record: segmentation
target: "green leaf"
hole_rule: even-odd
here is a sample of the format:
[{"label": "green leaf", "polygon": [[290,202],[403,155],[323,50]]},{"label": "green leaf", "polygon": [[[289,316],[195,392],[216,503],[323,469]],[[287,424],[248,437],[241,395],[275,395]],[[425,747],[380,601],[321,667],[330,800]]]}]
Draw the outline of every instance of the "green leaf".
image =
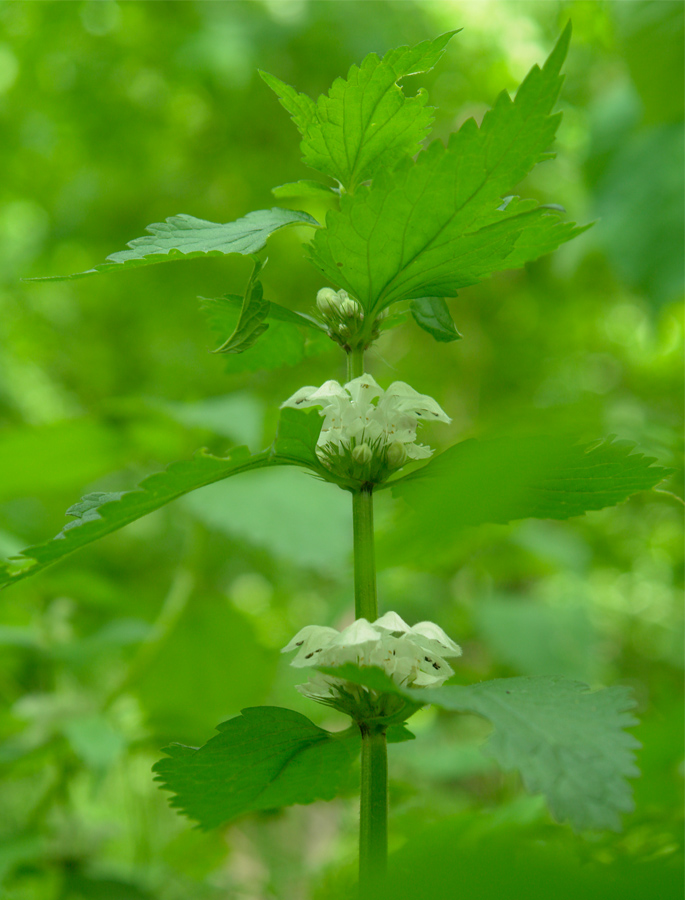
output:
[{"label": "green leaf", "polygon": [[58,281],[84,277],[101,272],[154,264],[202,256],[216,256],[237,253],[244,255],[254,254],[263,248],[269,236],[278,230],[289,225],[307,225],[318,227],[318,223],[308,213],[287,209],[273,208],[250,212],[245,217],[226,224],[218,224],[183,214],[168,218],[165,222],[152,224],[147,227],[149,235],[135,239],[128,243],[129,250],[114,253],[107,257],[106,262],[86,271],[65,276],[53,276],[25,279],[29,281]]},{"label": "green leaf", "polygon": [[433,108],[425,106],[427,98],[423,91],[410,98],[406,98],[398,84],[404,77],[429,71],[438,61],[447,43],[456,32],[452,31],[412,47],[402,47],[389,51],[381,60],[374,54],[368,55],[359,67],[353,64],[346,79],[337,78],[327,95],[321,95],[316,103],[270,74],[259,72],[263,79],[278,96],[283,106],[291,115],[303,138],[302,145],[305,164],[339,181],[352,194],[360,183],[373,177],[380,169],[390,167],[403,158],[416,154],[433,120]]},{"label": "green leaf", "polygon": [[242,302],[238,321],[233,331],[227,339],[212,352],[219,353],[240,353],[252,346],[255,342],[269,327],[264,321],[268,313],[269,303],[263,299],[263,288],[258,276],[265,263],[255,258],[253,271],[250,277]]},{"label": "green leaf", "polygon": [[319,182],[308,180],[299,180],[301,181],[288,183],[272,188],[271,192],[277,199],[290,199],[302,197],[311,197],[335,199],[339,196],[338,191]]},{"label": "green leaf", "polygon": [[524,677],[497,680],[468,686],[446,686],[425,691],[426,700],[447,709],[481,715],[493,722],[494,730],[484,749],[504,770],[519,769],[525,787],[531,793],[544,793],[553,816],[560,822],[569,821],[575,830],[594,829],[621,830],[620,813],[633,811],[631,788],[625,779],[640,775],[634,760],[634,750],[640,747],[639,741],[623,730],[638,723],[628,711],[636,705],[628,687],[612,687],[592,692],[587,685],[559,678]]},{"label": "green leaf", "polygon": [[425,297],[411,300],[410,308],[413,318],[420,327],[431,335],[437,342],[452,342],[460,339],[461,337],[453,321],[447,305],[444,299],[440,297]]},{"label": "green leaf", "polygon": [[277,438],[270,449],[252,455],[246,447],[235,448],[227,457],[216,457],[204,450],[199,451],[192,460],[175,462],[164,471],[147,476],[134,491],[88,494],[66,511],[73,518],[55,538],[42,544],[30,547],[17,557],[0,566],[0,588],[40,571],[85,545],[99,539],[164,506],[179,497],[201,487],[250,470],[279,465],[294,465],[312,469],[324,478],[329,471],[318,461],[314,448],[323,420],[317,415],[308,415],[301,411],[285,409],[282,413]]},{"label": "green leaf", "polygon": [[464,528],[486,523],[505,523],[522,518],[563,519],[617,504],[638,491],[651,489],[672,471],[652,464],[654,459],[633,452],[634,443],[610,438],[595,444],[573,444],[569,438],[558,437],[520,437],[463,441],[438,455],[422,468],[391,484],[393,495],[406,501],[412,509],[410,514],[404,509],[390,535],[380,544],[380,555],[390,559],[398,557],[418,559],[448,551]]},{"label": "green leaf", "polygon": [[381,669],[347,664],[324,672],[364,685],[374,690],[398,694],[416,703],[433,704],[449,711],[474,713],[488,719],[495,727],[483,750],[505,770],[518,769],[528,792],[545,794],[551,811],[559,821],[569,821],[575,829],[621,829],[620,814],[633,810],[631,790],[626,778],[639,776],[633,752],[641,744],[623,730],[639,723],[628,711],[636,705],[630,688],[615,686],[592,692],[586,684],[557,677],[525,677],[495,680],[467,686],[447,685],[437,688],[400,688]]},{"label": "green leaf", "polygon": [[562,84],[559,71],[567,49],[570,32],[568,27],[542,70],[535,66],[522,84],[513,103],[504,91],[484,118],[480,129],[471,118],[451,137],[447,149],[437,140],[415,162],[405,158],[394,169],[382,168],[372,185],[360,188],[354,196],[342,196],[340,211],[328,211],[325,229],[318,231],[310,248],[310,260],[331,280],[360,301],[367,312],[377,311],[396,301],[427,296],[445,297],[502,269],[519,267],[578,235],[583,229],[559,221],[558,212],[532,202],[506,196],[537,162],[549,158],[548,150],[561,116],[550,114]]},{"label": "green leaf", "polygon": [[175,744],[165,749],[170,758],[159,761],[154,767],[160,785],[174,794],[170,804],[198,822],[203,829],[214,828],[250,811],[273,809],[294,804],[308,804],[318,800],[329,800],[351,787],[351,768],[360,750],[360,737],[356,728],[334,735],[316,726],[300,713],[276,707],[245,708],[240,715],[218,726],[219,734],[197,749]]}]

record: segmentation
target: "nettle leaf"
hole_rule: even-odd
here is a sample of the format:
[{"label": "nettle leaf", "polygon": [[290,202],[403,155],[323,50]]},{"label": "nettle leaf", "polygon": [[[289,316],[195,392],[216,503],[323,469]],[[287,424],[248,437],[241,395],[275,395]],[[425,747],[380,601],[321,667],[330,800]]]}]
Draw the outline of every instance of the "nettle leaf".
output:
[{"label": "nettle leaf", "polygon": [[427,296],[445,297],[500,270],[519,267],[580,234],[584,229],[560,221],[557,210],[507,195],[535,164],[550,157],[548,150],[560,121],[560,114],[550,115],[563,81],[559,74],[571,34],[568,26],[542,70],[535,66],[520,87],[514,102],[504,91],[478,127],[471,118],[450,139],[447,148],[437,140],[415,160],[403,159],[394,169],[382,168],[371,186],[362,186],[354,196],[342,196],[340,210],[328,211],[325,229],[318,231],[310,248],[310,260],[331,280],[359,300],[367,312],[378,311],[396,301]]},{"label": "nettle leaf", "polygon": [[261,260],[255,260],[253,271],[251,275],[242,301],[238,321],[233,331],[225,341],[212,352],[219,353],[240,353],[252,346],[255,342],[269,327],[264,321],[269,311],[269,303],[263,299],[263,288],[258,276],[264,264]]},{"label": "nettle leaf", "polygon": [[250,470],[273,466],[294,465],[310,469],[322,477],[329,477],[328,471],[317,458],[314,448],[323,422],[317,414],[310,415],[300,411],[285,409],[282,413],[277,437],[272,447],[254,455],[245,447],[236,448],[226,457],[217,457],[204,450],[199,451],[192,460],[175,462],[164,471],[147,476],[135,490],[123,492],[97,492],[88,494],[67,510],[67,515],[74,517],[54,539],[27,549],[18,557],[12,559],[0,566],[0,588],[36,573],[80,548],[113,532],[184,495],[199,488]]},{"label": "nettle leaf", "polygon": [[439,454],[423,467],[390,485],[394,496],[408,502],[412,512],[403,509],[392,532],[381,544],[381,555],[390,560],[400,554],[404,557],[418,559],[448,551],[464,528],[487,523],[503,524],[522,518],[564,519],[617,504],[639,491],[652,488],[672,471],[653,464],[654,459],[634,452],[634,442],[614,440],[613,436],[592,444],[573,444],[569,438],[536,436],[464,441]]},{"label": "nettle leaf", "polygon": [[245,708],[240,715],[218,726],[219,734],[198,749],[175,744],[165,749],[170,758],[159,761],[153,768],[163,789],[173,792],[171,805],[198,822],[203,829],[210,829],[226,823],[247,812],[279,808],[294,804],[308,804],[318,800],[329,800],[353,787],[352,766],[360,751],[360,737],[357,728],[336,734],[324,731],[298,712],[276,707]]},{"label": "nettle leaf", "polygon": [[631,789],[626,779],[639,776],[633,751],[641,746],[635,738],[623,730],[638,723],[629,712],[636,704],[629,688],[617,686],[591,692],[584,683],[549,677],[523,677],[491,681],[469,686],[449,686],[426,691],[427,701],[451,710],[476,713],[491,721],[495,729],[483,749],[505,770],[518,769],[528,792],[545,794],[551,812],[559,822],[569,821],[575,830],[594,829],[621,830],[620,814],[634,809]]},{"label": "nettle leaf", "polygon": [[382,168],[391,167],[401,159],[417,152],[433,120],[433,107],[426,107],[427,96],[422,92],[407,99],[398,84],[404,77],[429,71],[436,65],[447,43],[456,32],[452,31],[412,47],[402,47],[390,51],[380,60],[375,53],[368,55],[359,67],[353,64],[346,79],[337,78],[327,95],[323,95],[315,102],[268,73],[260,72],[261,76],[277,95],[285,109],[290,113],[303,138],[302,145],[304,162],[309,166],[335,179],[352,194],[360,183],[373,177]]},{"label": "nettle leaf", "polygon": [[410,310],[415,321],[420,327],[431,335],[437,342],[452,342],[462,338],[457,330],[446,303],[442,297],[425,297],[412,300],[410,304]]},{"label": "nettle leaf", "polygon": [[615,686],[591,692],[587,684],[556,677],[524,677],[494,680],[466,686],[449,684],[436,688],[399,688],[381,669],[347,665],[321,671],[364,685],[374,690],[398,694],[416,703],[433,704],[449,711],[474,713],[489,720],[495,726],[483,750],[505,770],[518,769],[528,792],[545,794],[550,810],[557,820],[570,822],[574,829],[621,829],[620,814],[633,810],[631,789],[626,779],[639,776],[633,751],[641,744],[624,730],[639,723],[629,712],[636,704],[630,688]]},{"label": "nettle leaf", "polygon": [[237,253],[244,255],[254,254],[263,248],[269,236],[279,229],[291,225],[305,225],[319,227],[318,222],[305,212],[278,208],[254,211],[233,222],[222,224],[214,223],[183,214],[168,218],[164,223],[157,223],[147,226],[149,235],[132,240],[127,246],[131,249],[114,253],[107,257],[106,262],[86,271],[65,276],[53,276],[25,279],[29,281],[59,281],[83,277],[102,272],[155,264],[201,256],[216,256]]}]

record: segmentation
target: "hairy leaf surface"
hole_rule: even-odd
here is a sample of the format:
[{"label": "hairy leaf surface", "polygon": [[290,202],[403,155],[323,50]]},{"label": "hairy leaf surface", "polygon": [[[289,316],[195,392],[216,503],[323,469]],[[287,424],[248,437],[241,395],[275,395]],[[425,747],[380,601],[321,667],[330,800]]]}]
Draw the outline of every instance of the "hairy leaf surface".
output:
[{"label": "hairy leaf surface", "polygon": [[250,811],[272,809],[294,804],[308,804],[320,799],[329,800],[352,787],[351,768],[360,750],[360,736],[356,728],[335,735],[318,727],[300,713],[277,707],[245,708],[240,715],[218,726],[219,734],[198,749],[175,744],[165,749],[170,758],[159,761],[153,768],[162,787],[173,792],[171,805],[198,822],[204,830],[216,827]]},{"label": "hairy leaf surface", "polygon": [[339,181],[352,194],[362,181],[373,177],[381,168],[390,167],[403,158],[416,153],[433,120],[433,108],[426,106],[427,96],[421,91],[414,97],[407,98],[397,83],[405,77],[429,71],[435,66],[449,40],[457,32],[448,32],[431,41],[425,41],[413,47],[402,47],[390,51],[380,60],[376,54],[369,54],[359,66],[352,65],[346,79],[337,78],[327,95],[323,95],[315,102],[273,76],[263,72],[261,76],[278,96],[283,106],[291,115],[303,138],[302,145],[305,164]]},{"label": "hairy leaf surface", "polygon": [[288,225],[319,225],[308,213],[287,209],[275,208],[251,212],[234,222],[219,224],[182,214],[168,218],[164,223],[155,223],[148,226],[149,235],[132,240],[127,246],[131,249],[110,254],[105,262],[86,271],[65,276],[55,276],[27,279],[33,281],[56,281],[74,279],[112,270],[155,264],[201,256],[214,256],[232,254],[250,255],[262,249],[271,234]]},{"label": "hairy leaf surface", "polygon": [[293,465],[305,467],[323,475],[328,474],[316,456],[315,445],[322,423],[321,417],[285,408],[282,413],[277,439],[270,449],[252,455],[246,447],[235,448],[227,457],[216,457],[203,450],[199,451],[192,460],[173,463],[164,471],[148,476],[135,490],[123,492],[99,492],[88,494],[66,511],[73,518],[54,539],[26,549],[21,555],[0,566],[0,588],[38,572],[83,546],[113,532],[182,496],[194,490],[246,471],[272,466]]},{"label": "hairy leaf surface", "polygon": [[447,149],[437,140],[415,162],[405,158],[393,169],[382,169],[371,186],[362,186],[354,196],[342,196],[340,210],[327,213],[325,230],[318,231],[310,248],[310,259],[330,280],[346,289],[369,311],[381,309],[396,301],[427,296],[445,297],[500,270],[519,267],[577,235],[583,230],[559,220],[558,211],[509,196],[512,189],[535,164],[550,157],[548,150],[561,116],[550,114],[563,81],[559,74],[571,34],[568,26],[542,70],[535,66],[521,85],[514,102],[503,91],[479,128],[471,118],[450,139]]}]

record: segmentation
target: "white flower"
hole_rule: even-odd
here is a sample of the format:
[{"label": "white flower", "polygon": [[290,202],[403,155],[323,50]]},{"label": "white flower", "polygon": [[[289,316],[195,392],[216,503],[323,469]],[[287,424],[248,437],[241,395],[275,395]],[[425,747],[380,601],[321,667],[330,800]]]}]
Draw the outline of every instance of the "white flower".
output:
[{"label": "white flower", "polygon": [[[295,667],[335,667],[350,663],[358,665],[379,667],[399,686],[416,688],[441,685],[454,673],[445,658],[461,656],[461,648],[449,638],[439,626],[431,622],[422,622],[410,628],[396,612],[389,612],[372,623],[362,617],[340,632],[330,627],[305,626],[281,652],[299,651],[290,664]],[[296,686],[299,691],[306,696],[325,702],[338,699],[342,691],[350,694],[350,683],[338,678],[317,672],[312,675],[308,684]],[[375,693],[363,689],[368,695]]]},{"label": "white flower", "polygon": [[[321,387],[307,386],[300,389],[283,403],[281,407],[320,407],[324,421],[317,444],[322,450],[339,452],[363,443],[371,445],[383,454],[390,445],[402,445],[408,458],[423,459],[432,455],[432,448],[416,443],[417,427],[420,421],[436,421],[451,423],[450,419],[432,397],[420,394],[404,382],[394,382],[385,392],[370,375],[365,374],[342,386],[336,381],[327,381]],[[396,448],[392,457],[397,460],[403,458]]]}]

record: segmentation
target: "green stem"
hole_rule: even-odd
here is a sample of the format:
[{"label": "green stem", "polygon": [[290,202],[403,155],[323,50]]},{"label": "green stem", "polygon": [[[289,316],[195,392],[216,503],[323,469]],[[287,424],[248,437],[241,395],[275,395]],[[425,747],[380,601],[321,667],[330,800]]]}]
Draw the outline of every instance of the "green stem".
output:
[{"label": "green stem", "polygon": [[372,485],[364,484],[353,496],[353,533],[355,608],[355,618],[364,618],[373,623],[378,617],[375,562]]},{"label": "green stem", "polygon": [[385,732],[369,731],[362,725],[361,786],[359,864],[359,900],[368,900],[376,896],[383,883],[387,868],[387,825],[388,809],[387,748]]},{"label": "green stem", "polygon": [[347,380],[348,382],[364,374],[364,352],[363,347],[359,347],[350,351],[347,355]]}]

